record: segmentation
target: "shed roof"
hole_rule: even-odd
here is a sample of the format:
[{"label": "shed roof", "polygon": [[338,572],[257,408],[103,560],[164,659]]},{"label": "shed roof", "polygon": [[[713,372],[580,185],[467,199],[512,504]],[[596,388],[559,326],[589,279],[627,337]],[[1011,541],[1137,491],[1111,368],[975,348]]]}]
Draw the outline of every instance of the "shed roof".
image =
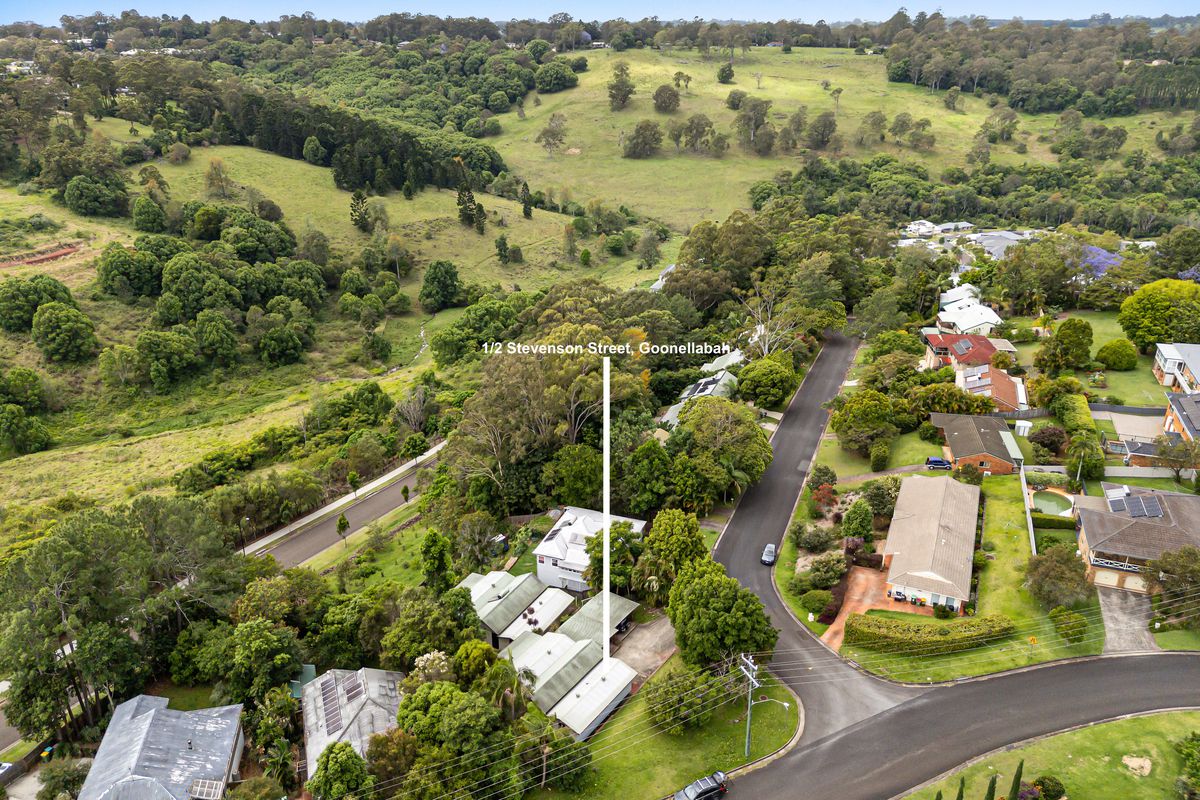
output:
[{"label": "shed roof", "polygon": [[602,648],[593,641],[576,641],[560,633],[539,634],[528,631],[519,637],[501,654],[511,660],[519,673],[527,670],[532,676],[532,690],[534,703],[546,714],[601,661]]},{"label": "shed roof", "polygon": [[980,492],[979,487],[957,481],[948,476],[934,477],[915,476],[902,481],[886,543],[885,555],[892,555],[888,578],[889,583],[965,600],[969,598],[973,556]]},{"label": "shed roof", "polygon": [[601,713],[611,704],[629,690],[637,674],[633,668],[617,658],[610,658],[599,663],[551,709],[550,714],[578,735],[592,727]]},{"label": "shed roof", "polygon": [[[604,637],[602,633],[603,621],[603,594],[597,594],[591,598],[573,615],[558,628],[558,632],[577,640],[591,640],[603,646]],[[607,633],[610,638],[616,633],[616,628],[637,609],[639,604],[632,600],[609,592],[611,630]]]},{"label": "shed roof", "polygon": [[532,573],[513,575],[507,572],[493,571],[486,574],[471,573],[457,585],[470,591],[473,604],[482,623],[493,633],[500,635],[547,587]]}]

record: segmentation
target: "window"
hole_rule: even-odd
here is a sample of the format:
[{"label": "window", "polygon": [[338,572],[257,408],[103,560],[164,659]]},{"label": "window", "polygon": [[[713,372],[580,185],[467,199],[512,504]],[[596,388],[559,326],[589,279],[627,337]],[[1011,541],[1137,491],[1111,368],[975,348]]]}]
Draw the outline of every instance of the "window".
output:
[{"label": "window", "polygon": [[557,567],[559,564],[559,560],[557,559],[553,559],[552,562],[552,566]]}]

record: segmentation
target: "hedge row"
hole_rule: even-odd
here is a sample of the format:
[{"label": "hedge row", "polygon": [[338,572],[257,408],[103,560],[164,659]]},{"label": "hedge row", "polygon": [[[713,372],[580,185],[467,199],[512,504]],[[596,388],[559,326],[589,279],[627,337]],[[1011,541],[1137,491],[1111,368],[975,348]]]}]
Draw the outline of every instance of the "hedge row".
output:
[{"label": "hedge row", "polygon": [[1062,473],[1033,471],[1028,471],[1026,474],[1026,482],[1032,486],[1053,487],[1067,487],[1070,481],[1070,477]]},{"label": "hedge row", "polygon": [[936,655],[957,652],[988,644],[1012,635],[1015,631],[1015,624],[1005,615],[985,615],[945,624],[935,624],[927,622],[913,622],[861,614],[851,614],[845,624],[845,642],[885,651],[893,654]]},{"label": "hedge row", "polygon": [[848,570],[831,590],[832,599],[818,617],[817,622],[828,625],[833,623],[839,614],[847,594],[850,571]]},{"label": "hedge row", "polygon": [[1041,513],[1032,511],[1031,516],[1034,528],[1062,529],[1063,530],[1076,528],[1076,521],[1071,517],[1066,517]]},{"label": "hedge row", "polygon": [[1052,411],[1062,424],[1070,439],[1078,434],[1085,433],[1093,437],[1097,437],[1098,433],[1085,396],[1078,394],[1063,394],[1053,402]]}]

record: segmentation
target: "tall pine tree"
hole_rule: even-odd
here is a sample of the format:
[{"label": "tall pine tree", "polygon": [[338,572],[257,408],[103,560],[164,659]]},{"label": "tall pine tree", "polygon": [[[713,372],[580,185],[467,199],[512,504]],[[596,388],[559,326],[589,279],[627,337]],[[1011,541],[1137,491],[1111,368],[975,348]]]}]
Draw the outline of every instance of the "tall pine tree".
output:
[{"label": "tall pine tree", "polygon": [[360,189],[354,191],[351,197],[350,206],[350,217],[351,221],[356,227],[365,232],[370,230],[370,223],[366,211],[366,194]]},{"label": "tall pine tree", "polygon": [[523,182],[520,192],[520,200],[522,204],[522,208],[523,216],[527,219],[532,218],[532,197],[527,182]]},{"label": "tall pine tree", "polygon": [[1013,777],[1008,796],[1012,800],[1016,800],[1019,796],[1024,762],[1022,758],[1019,762]]},{"label": "tall pine tree", "polygon": [[464,183],[459,185],[456,202],[457,204],[459,217],[462,224],[470,226],[475,224],[476,214],[476,203],[473,194],[467,185]]}]

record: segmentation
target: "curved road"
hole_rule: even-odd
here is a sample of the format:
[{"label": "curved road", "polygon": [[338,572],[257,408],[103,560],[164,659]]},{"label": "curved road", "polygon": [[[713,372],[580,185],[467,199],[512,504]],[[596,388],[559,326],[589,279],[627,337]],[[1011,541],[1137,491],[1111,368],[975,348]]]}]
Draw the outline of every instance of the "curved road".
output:
[{"label": "curved road", "polygon": [[954,685],[929,688],[903,687],[863,675],[846,664],[830,659],[830,651],[792,618],[777,596],[770,570],[758,562],[765,544],[780,542],[828,418],[822,404],[836,395],[855,354],[855,342],[840,335],[830,337],[793,400],[773,440],[775,458],[760,482],[745,493],[714,554],[741,583],[755,591],[780,631],[777,651],[788,664],[784,681],[800,696],[805,708],[805,727],[799,746],[769,766],[733,781],[739,796],[796,800],[879,800],[899,795],[979,755],[1014,742],[1121,715],[1163,709],[1200,706],[1200,656],[1185,654],[1109,657],[1062,663]]}]

